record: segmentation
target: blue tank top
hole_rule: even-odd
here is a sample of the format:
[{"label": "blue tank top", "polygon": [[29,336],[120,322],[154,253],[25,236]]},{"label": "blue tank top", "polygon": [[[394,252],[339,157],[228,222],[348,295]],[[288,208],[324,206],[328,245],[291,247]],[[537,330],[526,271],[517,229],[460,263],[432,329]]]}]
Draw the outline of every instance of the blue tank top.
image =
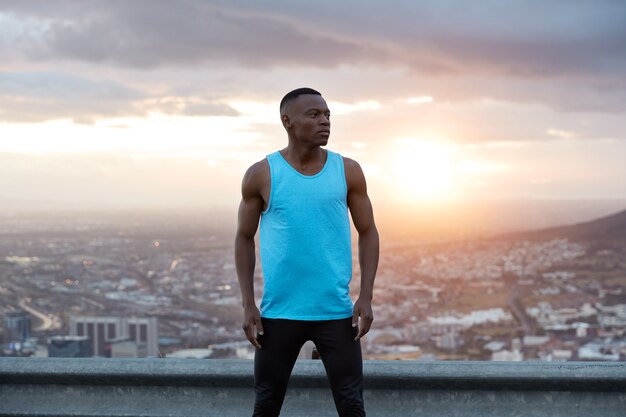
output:
[{"label": "blue tank top", "polygon": [[352,274],[351,238],[347,204],[347,188],[342,155],[327,150],[327,160],[321,171],[313,176],[303,175],[290,165],[278,151],[267,156],[270,169],[271,186],[268,207],[261,213],[260,230],[260,251],[264,282],[264,290],[260,309],[262,317],[298,320],[323,320],[342,319],[352,316],[353,304],[348,292]]}]

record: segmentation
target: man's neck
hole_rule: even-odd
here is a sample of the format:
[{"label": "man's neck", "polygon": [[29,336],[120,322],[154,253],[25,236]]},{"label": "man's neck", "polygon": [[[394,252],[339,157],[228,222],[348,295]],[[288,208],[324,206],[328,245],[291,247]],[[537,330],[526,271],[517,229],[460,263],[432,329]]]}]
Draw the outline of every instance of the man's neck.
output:
[{"label": "man's neck", "polygon": [[325,150],[318,146],[313,148],[300,148],[289,145],[288,147],[280,151],[285,160],[295,169],[299,172],[305,175],[313,175],[321,171],[326,161],[326,150]]},{"label": "man's neck", "polygon": [[285,159],[294,164],[302,166],[306,166],[317,163],[322,163],[325,159],[326,151],[318,146],[311,148],[300,147],[290,144],[280,152]]}]

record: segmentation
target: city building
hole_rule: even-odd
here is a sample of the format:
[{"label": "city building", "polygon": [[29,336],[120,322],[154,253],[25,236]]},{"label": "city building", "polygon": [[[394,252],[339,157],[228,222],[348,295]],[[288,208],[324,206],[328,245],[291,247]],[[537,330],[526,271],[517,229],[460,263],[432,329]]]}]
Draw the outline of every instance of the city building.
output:
[{"label": "city building", "polygon": [[128,338],[117,338],[119,339],[109,340],[105,345],[105,356],[113,358],[143,358],[147,357],[147,347],[145,343],[141,343],[131,340]]},{"label": "city building", "polygon": [[24,341],[30,337],[31,327],[31,317],[29,313],[23,310],[16,310],[6,313],[4,320],[4,336],[6,341],[9,342]]},{"label": "city building", "polygon": [[70,357],[74,358],[81,357],[89,357],[93,356],[92,345],[90,339],[85,336],[53,336],[48,341],[48,357]]},{"label": "city building", "polygon": [[153,317],[144,318],[132,317],[98,316],[74,316],[69,318],[70,335],[81,336],[87,336],[92,342],[94,356],[106,356],[106,345],[108,341],[115,340],[121,338],[126,338],[139,344],[146,344],[147,356],[151,357],[155,357],[159,356],[158,349],[158,323],[157,318]]}]

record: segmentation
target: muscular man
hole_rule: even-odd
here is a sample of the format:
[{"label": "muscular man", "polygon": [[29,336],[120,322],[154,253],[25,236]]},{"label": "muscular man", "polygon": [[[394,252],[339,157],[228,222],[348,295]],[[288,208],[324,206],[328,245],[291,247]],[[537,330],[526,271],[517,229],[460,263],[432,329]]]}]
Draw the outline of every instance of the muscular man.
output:
[{"label": "muscular man", "polygon": [[[325,367],[339,416],[365,416],[362,394],[362,361],[360,339],[369,331],[373,318],[371,303],[379,253],[379,239],[363,173],[357,162],[325,149],[330,135],[330,111],[320,93],[310,88],[300,88],[285,95],[280,104],[280,116],[289,139],[287,147],[252,165],[244,175],[235,246],[236,268],[242,294],[244,313],[243,328],[248,339],[256,348],[254,365],[255,383],[255,403],[253,416],[279,416],[291,372],[302,345],[309,339],[315,344]],[[360,295],[353,305],[349,293],[352,265],[349,211],[359,236]],[[264,288],[260,311],[255,304],[253,278],[256,258],[254,239],[260,219],[260,251],[264,280]]]}]

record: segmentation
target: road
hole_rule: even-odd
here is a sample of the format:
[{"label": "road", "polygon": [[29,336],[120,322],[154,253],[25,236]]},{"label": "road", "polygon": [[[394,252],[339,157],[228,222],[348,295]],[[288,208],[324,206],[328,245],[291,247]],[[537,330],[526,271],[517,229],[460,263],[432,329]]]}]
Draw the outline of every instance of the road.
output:
[{"label": "road", "polygon": [[513,289],[510,294],[508,301],[510,307],[514,315],[518,320],[522,326],[525,335],[531,336],[535,334],[536,330],[534,322],[530,318],[526,312],[524,307],[520,300],[519,295],[517,289]]},{"label": "road", "polygon": [[41,312],[28,305],[27,303],[30,299],[26,298],[19,301],[19,307],[41,320],[41,325],[33,329],[33,331],[44,331],[52,329],[56,329],[60,328],[60,321],[59,317]]}]

